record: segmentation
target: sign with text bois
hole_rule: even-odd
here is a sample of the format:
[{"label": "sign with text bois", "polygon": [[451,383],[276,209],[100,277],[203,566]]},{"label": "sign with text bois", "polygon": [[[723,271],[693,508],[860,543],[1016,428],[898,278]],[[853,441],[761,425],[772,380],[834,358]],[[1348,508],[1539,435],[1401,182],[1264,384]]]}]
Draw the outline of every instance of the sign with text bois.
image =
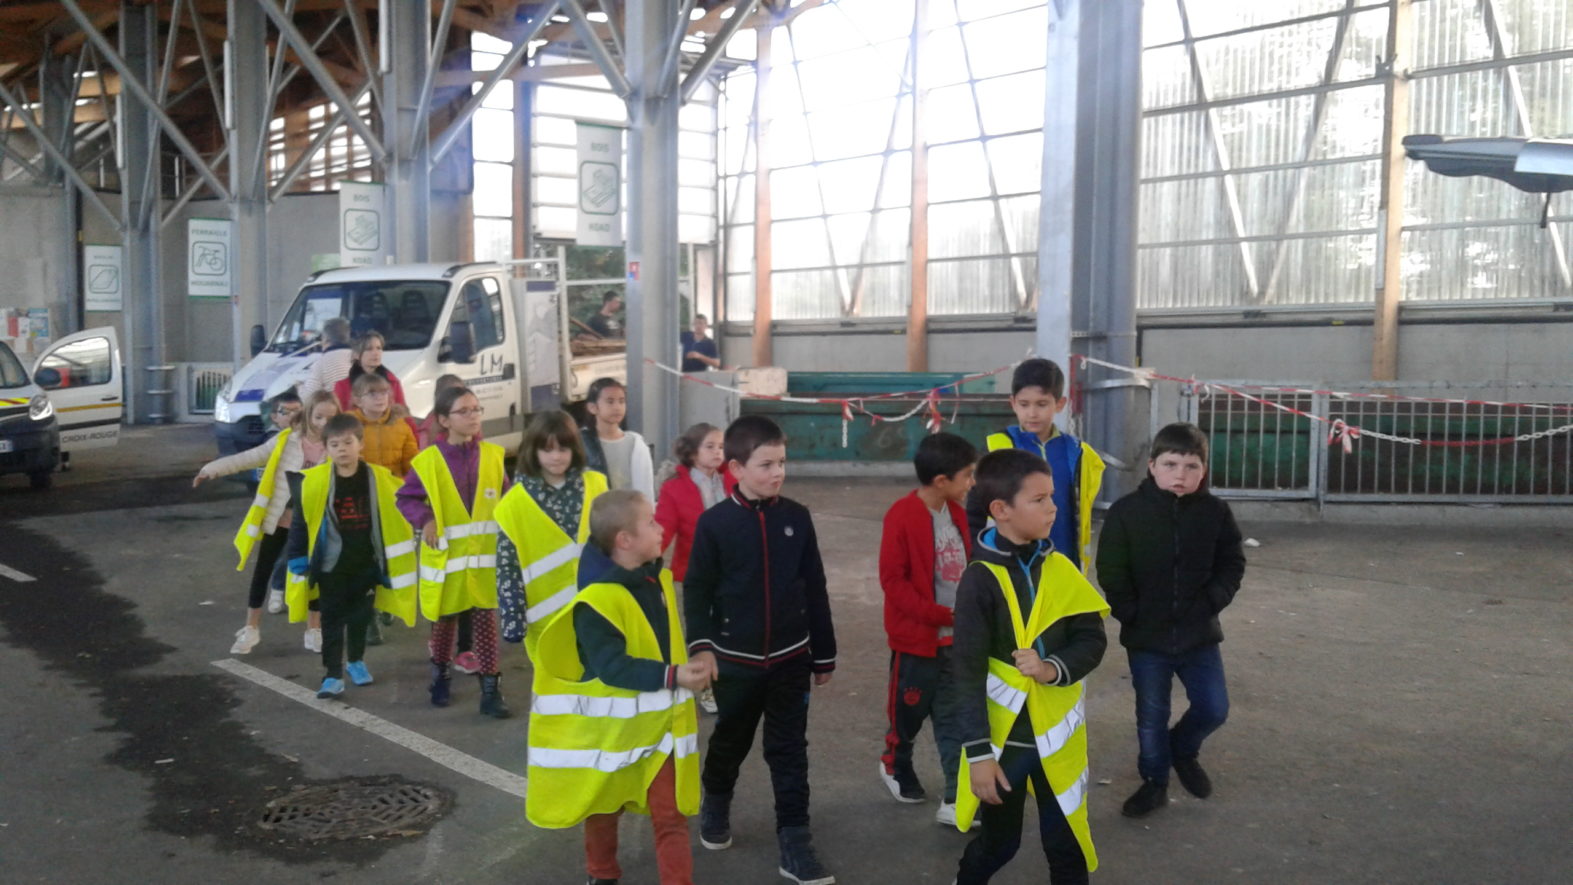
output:
[{"label": "sign with text bois", "polygon": [[577,144],[578,196],[576,242],[582,246],[623,246],[622,207],[622,129],[580,122],[577,126]]},{"label": "sign with text bois", "polygon": [[377,183],[341,182],[339,186],[340,234],[340,267],[368,267],[384,264],[389,245],[384,235],[385,201],[383,185]]}]

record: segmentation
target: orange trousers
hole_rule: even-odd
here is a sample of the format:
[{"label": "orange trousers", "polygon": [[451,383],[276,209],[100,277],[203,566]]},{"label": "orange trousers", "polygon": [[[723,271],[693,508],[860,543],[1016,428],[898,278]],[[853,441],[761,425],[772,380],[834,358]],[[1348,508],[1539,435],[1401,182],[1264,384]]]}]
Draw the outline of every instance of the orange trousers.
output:
[{"label": "orange trousers", "polygon": [[[674,763],[669,757],[651,784],[647,797],[654,834],[660,885],[693,885],[693,859],[686,818],[677,808]],[[622,812],[608,814],[591,815],[584,823],[588,875],[601,879],[620,879],[623,873],[617,859],[618,827]]]}]

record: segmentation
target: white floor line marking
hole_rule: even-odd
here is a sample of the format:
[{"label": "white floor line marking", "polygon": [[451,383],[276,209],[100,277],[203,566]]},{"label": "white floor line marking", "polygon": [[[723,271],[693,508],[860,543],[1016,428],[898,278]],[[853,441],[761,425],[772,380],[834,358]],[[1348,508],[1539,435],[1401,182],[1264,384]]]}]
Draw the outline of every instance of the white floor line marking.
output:
[{"label": "white floor line marking", "polygon": [[294,700],[325,714],[362,729],[412,751],[467,777],[522,799],[526,794],[526,778],[367,712],[334,700],[318,699],[314,691],[232,658],[210,662],[213,666]]},{"label": "white floor line marking", "polygon": [[6,566],[0,563],[0,575],[19,583],[33,582],[36,580],[34,577]]}]

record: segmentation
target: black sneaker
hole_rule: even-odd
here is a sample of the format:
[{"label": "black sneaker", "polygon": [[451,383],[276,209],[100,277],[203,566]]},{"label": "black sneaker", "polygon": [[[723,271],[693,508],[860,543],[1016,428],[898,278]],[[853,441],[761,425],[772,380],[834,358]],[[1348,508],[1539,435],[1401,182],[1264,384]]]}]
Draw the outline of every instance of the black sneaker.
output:
[{"label": "black sneaker", "polygon": [[881,780],[886,787],[897,801],[910,804],[923,803],[926,799],[926,792],[912,769],[898,766],[895,774],[888,773],[882,760],[878,768]]},{"label": "black sneaker", "polygon": [[1126,817],[1139,818],[1144,817],[1168,804],[1167,785],[1150,780],[1144,780],[1142,786],[1123,804],[1122,813]]},{"label": "black sneaker", "polygon": [[1206,799],[1210,796],[1213,788],[1209,777],[1194,756],[1188,759],[1173,759],[1173,767],[1180,782],[1187,792],[1198,798]]},{"label": "black sneaker", "polygon": [[835,885],[835,879],[821,864],[812,845],[810,830],[807,826],[784,827],[777,832],[780,849],[780,863],[779,872],[781,876],[800,885]]},{"label": "black sneaker", "polygon": [[703,798],[700,813],[700,840],[703,847],[712,850],[722,850],[730,847],[732,843],[730,832],[729,816],[731,795],[707,794]]}]

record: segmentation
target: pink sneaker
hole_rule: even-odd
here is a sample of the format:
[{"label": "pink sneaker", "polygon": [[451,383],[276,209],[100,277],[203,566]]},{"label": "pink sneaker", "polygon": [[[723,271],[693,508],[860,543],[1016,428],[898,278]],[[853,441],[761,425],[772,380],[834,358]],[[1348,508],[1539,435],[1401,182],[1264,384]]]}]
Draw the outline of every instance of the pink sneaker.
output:
[{"label": "pink sneaker", "polygon": [[452,665],[455,670],[465,674],[474,674],[480,671],[480,665],[477,657],[472,651],[465,651],[457,655],[453,660]]}]

